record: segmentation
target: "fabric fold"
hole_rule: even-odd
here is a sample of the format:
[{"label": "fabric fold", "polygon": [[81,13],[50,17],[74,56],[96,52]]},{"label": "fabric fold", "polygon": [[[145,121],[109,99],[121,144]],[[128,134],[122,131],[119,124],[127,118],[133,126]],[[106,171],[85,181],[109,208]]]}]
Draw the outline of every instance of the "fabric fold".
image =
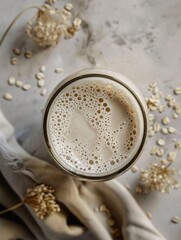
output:
[{"label": "fabric fold", "polygon": [[[132,240],[164,240],[165,238],[159,233],[148,219],[129,192],[119,183],[114,180],[107,182],[94,183],[92,182],[81,182],[66,175],[54,166],[44,161],[30,155],[26,151],[20,147],[15,138],[13,128],[0,111],[0,149],[1,155],[0,166],[0,170],[4,178],[18,198],[22,200],[26,193],[26,189],[42,183],[52,186],[56,192],[56,198],[62,208],[62,212],[50,215],[44,220],[38,219],[34,211],[28,205],[14,211],[23,221],[28,227],[37,240],[46,240],[73,239],[73,237],[80,236],[88,229],[94,238],[90,236],[90,239],[105,240],[119,239]],[[69,217],[69,212],[79,221],[70,224],[68,221]],[[11,207],[9,202],[5,207]],[[4,201],[0,196],[0,203]],[[64,206],[68,211],[64,210]],[[0,231],[2,226],[0,224]]]}]

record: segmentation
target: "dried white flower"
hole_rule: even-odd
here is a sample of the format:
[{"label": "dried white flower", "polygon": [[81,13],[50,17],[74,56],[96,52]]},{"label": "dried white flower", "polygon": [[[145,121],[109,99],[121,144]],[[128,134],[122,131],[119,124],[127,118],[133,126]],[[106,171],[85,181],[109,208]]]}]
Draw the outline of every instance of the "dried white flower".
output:
[{"label": "dried white flower", "polygon": [[54,195],[55,190],[50,186],[45,185],[44,183],[33,188],[28,189],[27,192],[26,196],[24,200],[24,203],[29,205],[30,206],[35,210],[36,214],[40,219],[44,219],[47,216],[54,213],[59,212],[60,212],[60,208],[58,204],[56,203],[56,199]]},{"label": "dried white flower", "polygon": [[151,167],[145,170],[143,170],[140,176],[140,180],[144,187],[145,192],[156,191],[163,193],[168,192],[169,192],[171,188],[177,188],[179,183],[178,182],[176,178],[177,173],[175,169],[171,168],[168,167],[168,166],[153,164]]},{"label": "dried white flower", "polygon": [[56,199],[54,194],[55,190],[50,186],[48,186],[44,184],[41,184],[27,190],[27,192],[25,198],[19,203],[14,206],[0,212],[0,216],[1,215],[5,213],[16,209],[20,207],[24,204],[26,204],[32,208],[33,208],[36,213],[37,216],[42,220],[49,215],[55,213],[60,212],[60,208],[58,204],[56,203]]},{"label": "dried white flower", "polygon": [[72,15],[70,11],[73,7],[72,4],[68,4],[64,9],[56,9],[51,6],[47,4],[45,4],[39,9],[37,14],[29,22],[26,28],[26,32],[28,36],[32,38],[35,42],[37,44],[42,47],[45,47],[54,46],[59,42],[60,38],[64,37],[67,38],[73,37],[76,31],[78,31],[78,27],[74,25],[71,21],[72,21]]}]

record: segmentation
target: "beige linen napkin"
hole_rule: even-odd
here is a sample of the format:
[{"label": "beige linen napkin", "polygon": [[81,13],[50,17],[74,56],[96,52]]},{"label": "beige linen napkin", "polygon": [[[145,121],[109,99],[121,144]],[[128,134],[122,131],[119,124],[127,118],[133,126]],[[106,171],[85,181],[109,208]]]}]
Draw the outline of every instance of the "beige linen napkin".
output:
[{"label": "beige linen napkin", "polygon": [[[164,240],[165,238],[158,232],[147,218],[129,192],[119,183],[114,180],[107,182],[98,183],[88,182],[82,182],[74,179],[62,173],[59,169],[48,163],[32,156],[25,152],[18,144],[14,136],[14,130],[10,123],[5,118],[0,111],[0,205],[8,208],[22,200],[26,193],[26,189],[41,183],[52,186],[56,191],[56,198],[59,203],[62,210],[61,212],[49,216],[44,220],[40,220],[32,209],[26,205],[14,211],[13,220],[8,220],[2,215],[0,219],[0,233],[4,232],[0,239],[5,240],[20,238],[24,239],[45,240],[74,239],[84,239],[80,237],[88,229],[91,235],[85,235],[86,240],[90,239],[107,240],[115,239],[136,240]],[[20,222],[15,224],[15,218]],[[13,231],[10,233],[10,228]]]}]

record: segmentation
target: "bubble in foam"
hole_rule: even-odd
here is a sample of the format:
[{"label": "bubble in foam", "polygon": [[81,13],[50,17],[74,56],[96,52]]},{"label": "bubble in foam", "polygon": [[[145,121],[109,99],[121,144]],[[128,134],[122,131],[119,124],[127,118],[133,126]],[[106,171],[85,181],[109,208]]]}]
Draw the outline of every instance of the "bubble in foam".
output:
[{"label": "bubble in foam", "polygon": [[76,172],[83,172],[87,174],[102,174],[114,171],[123,166],[134,150],[137,141],[142,123],[138,117],[139,113],[137,104],[121,85],[114,82],[110,84],[110,80],[89,80],[80,80],[64,88],[55,99],[50,109],[48,119],[49,137],[54,153],[64,166],[72,171],[76,168]]}]

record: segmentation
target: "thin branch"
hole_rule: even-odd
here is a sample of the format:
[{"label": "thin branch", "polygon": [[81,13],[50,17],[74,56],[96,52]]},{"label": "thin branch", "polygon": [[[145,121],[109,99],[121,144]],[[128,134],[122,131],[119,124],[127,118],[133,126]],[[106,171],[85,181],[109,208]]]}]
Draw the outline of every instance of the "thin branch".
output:
[{"label": "thin branch", "polygon": [[23,14],[25,14],[23,13],[31,9],[35,9],[42,10],[38,7],[36,6],[33,6],[29,7],[21,11],[14,19],[4,33],[1,39],[0,40],[0,48],[5,38],[12,27],[19,17]]}]

